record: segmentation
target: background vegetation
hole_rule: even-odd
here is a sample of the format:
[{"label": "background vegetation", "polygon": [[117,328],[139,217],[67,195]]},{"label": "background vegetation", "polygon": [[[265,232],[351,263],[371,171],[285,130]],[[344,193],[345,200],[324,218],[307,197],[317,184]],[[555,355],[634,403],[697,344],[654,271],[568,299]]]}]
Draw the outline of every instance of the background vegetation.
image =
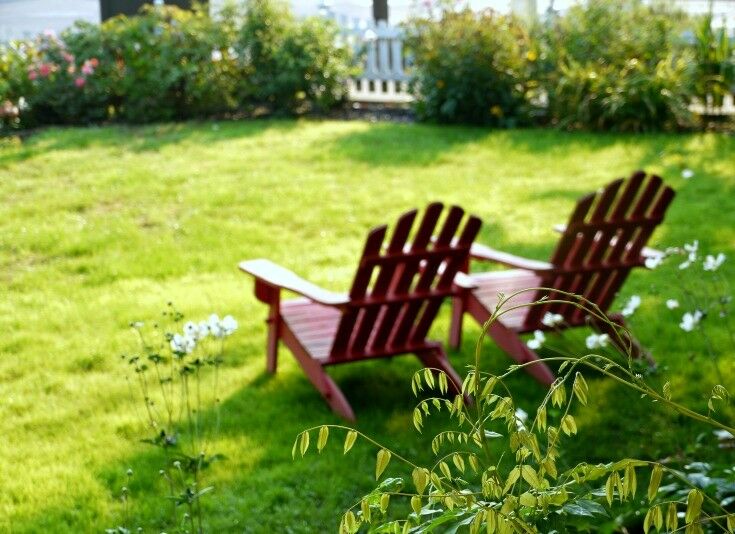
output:
[{"label": "background vegetation", "polygon": [[[577,197],[638,167],[662,174],[679,192],[652,244],[662,246],[700,240],[701,249],[735,254],[732,214],[735,209],[735,138],[718,135],[594,135],[538,130],[491,131],[466,127],[268,120],[262,121],[48,130],[25,141],[5,140],[0,148],[0,276],[4,293],[0,303],[0,438],[0,532],[95,532],[121,523],[120,487],[129,485],[131,524],[157,533],[167,516],[159,451],[138,441],[149,434],[126,379],[128,365],[118,357],[138,347],[130,321],[155,321],[170,300],[192,320],[214,313],[235,315],[241,327],[228,340],[220,372],[222,428],[213,450],[228,457],[207,471],[216,492],[204,501],[208,529],[214,532],[311,532],[336,527],[341,513],[374,485],[375,450],[358,442],[347,460],[335,446],[308,460],[291,461],[292,440],[304,427],[338,422],[285,349],[281,351],[281,366],[275,378],[264,374],[265,308],[252,296],[252,281],[235,269],[242,258],[268,257],[327,287],[338,290],[348,288],[367,230],[431,199],[458,204],[485,219],[481,242],[543,260],[558,238],[550,226],[565,220]],[[609,381],[590,377],[590,406],[573,410],[580,432],[559,461],[560,466],[632,456],[648,459],[696,457],[705,461],[720,455],[707,428],[683,421]],[[678,281],[678,269],[635,272],[613,308],[618,310],[631,294],[641,294],[643,301],[631,324],[661,365],[653,383],[671,381],[677,401],[705,411],[707,385],[716,381],[710,362],[690,345],[678,325],[680,317],[663,306]],[[422,463],[430,460],[429,440],[412,431],[410,379],[418,361],[410,357],[338,367],[330,370],[356,409],[359,429]],[[546,391],[524,375],[508,382],[520,408],[535,407]],[[449,357],[461,372],[470,361],[479,328],[468,320],[463,348]],[[499,373],[511,362],[488,341],[483,350],[483,368]],[[445,308],[431,335],[446,340],[449,310]],[[735,376],[733,354],[720,354],[723,376]],[[437,419],[423,433],[430,437],[443,424]],[[688,180],[681,177],[684,168],[695,174]]]},{"label": "background vegetation", "polygon": [[[690,17],[669,2],[645,2],[641,0],[591,0],[531,25],[491,11],[475,12],[441,1],[405,24],[417,118],[430,122],[479,124],[506,127],[534,124],[570,129],[628,131],[682,130],[705,126],[735,86],[735,58],[728,33],[713,28],[711,16]],[[103,121],[146,122],[239,114],[323,112],[340,105],[346,92],[346,80],[360,51],[348,48],[337,27],[323,18],[296,19],[282,0],[249,0],[228,6],[211,18],[205,11],[185,12],[175,8],[147,9],[141,16],[113,18],[100,26],[80,23],[57,38],[48,36],[0,47],[0,128],[18,128],[49,124],[85,124]],[[709,102],[703,122],[689,111],[694,101]]]}]

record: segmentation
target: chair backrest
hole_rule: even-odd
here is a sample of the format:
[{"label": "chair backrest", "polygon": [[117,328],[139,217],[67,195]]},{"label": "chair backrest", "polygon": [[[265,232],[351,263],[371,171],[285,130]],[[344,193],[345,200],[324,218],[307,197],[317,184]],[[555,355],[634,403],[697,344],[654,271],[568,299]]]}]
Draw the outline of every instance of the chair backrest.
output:
[{"label": "chair backrest", "polygon": [[412,347],[421,346],[443,300],[458,293],[458,289],[453,283],[455,275],[468,259],[470,247],[480,229],[481,220],[470,215],[460,230],[460,226],[465,214],[461,208],[452,206],[435,234],[444,206],[440,203],[432,203],[427,207],[410,242],[411,231],[417,216],[417,210],[408,211],[399,218],[389,242],[383,247],[387,231],[387,226],[376,227],[369,233],[350,292],[351,301],[344,311],[331,350],[331,358],[357,358],[362,355],[374,355],[412,351]]},{"label": "chair backrest", "polygon": [[[607,311],[613,300],[632,268],[643,264],[642,251],[655,228],[662,222],[665,212],[675,195],[674,190],[665,185],[660,177],[639,171],[626,180],[618,179],[596,192],[583,197],[578,202],[550,260],[555,269],[548,277],[544,277],[543,285],[583,296],[591,302],[598,305],[602,311]],[[585,312],[569,304],[549,304],[531,308],[524,324],[528,329],[538,325],[546,312],[561,313],[569,324],[579,324],[585,320]],[[550,300],[561,297],[553,292],[548,295]]]}]

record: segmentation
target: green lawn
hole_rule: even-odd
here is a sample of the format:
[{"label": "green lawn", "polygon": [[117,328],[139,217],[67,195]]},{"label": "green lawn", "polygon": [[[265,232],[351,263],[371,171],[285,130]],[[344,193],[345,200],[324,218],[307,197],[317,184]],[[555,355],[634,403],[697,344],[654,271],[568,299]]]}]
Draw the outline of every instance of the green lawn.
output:
[{"label": "green lawn", "polygon": [[[240,329],[230,338],[221,382],[224,414],[221,438],[212,448],[228,457],[208,474],[217,492],[207,499],[209,529],[214,532],[313,532],[334,529],[341,511],[372,486],[374,450],[360,443],[346,460],[338,447],[293,463],[290,444],[301,428],[336,421],[286,350],[281,348],[281,366],[275,378],[264,374],[265,308],[252,296],[252,281],[235,268],[240,259],[267,257],[326,287],[341,291],[348,287],[365,234],[372,226],[392,221],[403,211],[436,200],[458,204],[483,218],[482,242],[544,260],[556,240],[550,226],[565,220],[577,196],[639,168],[662,174],[679,192],[663,226],[654,234],[653,243],[664,246],[699,239],[703,249],[735,253],[735,138],[716,135],[619,136],[344,122],[260,121],[124,128],[52,129],[23,141],[0,141],[0,526],[0,532],[95,532],[120,523],[122,510],[116,497],[129,467],[136,472],[131,486],[134,524],[158,533],[165,507],[157,471],[160,460],[140,439],[147,433],[132,401],[119,355],[136,347],[129,321],[155,318],[170,300],[191,318],[230,313],[239,320]],[[703,428],[685,424],[634,395],[596,378],[590,406],[578,414],[580,434],[567,451],[568,462],[585,455],[591,461],[628,456],[658,457],[684,449]],[[428,441],[412,431],[410,375],[419,366],[413,357],[334,368],[332,372],[354,406],[359,428],[407,455],[428,459]],[[655,381],[672,380],[678,397],[701,409],[713,378],[705,361],[691,359],[673,320],[659,318],[667,287],[678,283],[671,273],[636,271],[615,306],[635,292],[644,300],[632,327],[663,365]],[[520,404],[529,410],[544,391],[529,378],[511,382]],[[479,329],[468,321],[463,349],[450,355],[458,370],[468,364]],[[484,365],[499,372],[510,361],[488,343]],[[445,340],[449,311],[444,309],[432,333]],[[723,360],[725,374],[733,376],[733,354]],[[691,181],[680,178],[686,166],[696,172]]]}]

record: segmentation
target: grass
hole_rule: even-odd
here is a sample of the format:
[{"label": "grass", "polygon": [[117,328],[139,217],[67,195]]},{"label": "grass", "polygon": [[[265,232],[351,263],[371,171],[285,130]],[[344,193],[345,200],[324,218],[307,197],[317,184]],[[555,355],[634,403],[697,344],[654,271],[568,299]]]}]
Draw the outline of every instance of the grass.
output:
[{"label": "grass", "polygon": [[[328,288],[347,289],[367,230],[435,199],[460,205],[484,218],[483,243],[544,260],[556,240],[550,226],[565,219],[577,197],[638,167],[664,175],[679,193],[653,243],[666,246],[699,238],[703,249],[735,253],[735,138],[715,135],[595,135],[345,122],[258,121],[254,122],[47,130],[24,141],[4,141],[0,148],[0,375],[0,532],[95,532],[120,523],[122,510],[117,497],[129,466],[135,473],[131,487],[134,524],[159,530],[165,513],[157,473],[160,458],[139,440],[147,435],[128,388],[119,355],[136,347],[129,321],[155,319],[170,300],[191,318],[230,313],[238,318],[241,328],[229,341],[221,383],[224,416],[221,437],[212,449],[228,457],[208,474],[217,491],[207,502],[209,529],[214,532],[311,532],[335,528],[340,512],[372,486],[374,450],[359,442],[346,460],[336,446],[304,460],[291,461],[291,441],[303,427],[337,421],[284,348],[276,377],[264,374],[265,308],[252,296],[252,282],[235,268],[241,258],[267,257]],[[658,457],[685,449],[702,428],[684,423],[630,393],[597,378],[590,407],[577,414],[581,433],[566,452],[568,461],[583,457],[593,461],[630,456]],[[418,365],[413,357],[339,367],[332,372],[357,411],[359,429],[411,456],[428,459],[428,440],[411,430],[409,378]],[[701,409],[713,378],[706,361],[692,358],[673,319],[658,317],[669,287],[678,283],[675,273],[637,271],[616,303],[636,292],[645,298],[632,327],[661,363],[660,380],[672,380],[677,397]],[[543,392],[532,380],[521,377],[511,382],[521,406],[530,409]],[[469,362],[479,328],[468,321],[463,348],[450,356],[459,370]],[[489,343],[484,349],[485,366],[500,372],[510,361]],[[449,313],[445,308],[431,334],[445,340]],[[731,353],[722,362],[725,376],[734,376]],[[679,177],[686,166],[697,173],[690,181]],[[400,473],[393,464],[387,474]]]}]

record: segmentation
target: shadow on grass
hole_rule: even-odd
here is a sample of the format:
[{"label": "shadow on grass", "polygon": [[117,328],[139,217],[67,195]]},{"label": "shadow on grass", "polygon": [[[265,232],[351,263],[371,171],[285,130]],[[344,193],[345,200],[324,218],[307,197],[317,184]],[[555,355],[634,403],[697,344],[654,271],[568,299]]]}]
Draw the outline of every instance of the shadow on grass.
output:
[{"label": "shadow on grass", "polygon": [[94,147],[113,147],[135,153],[159,151],[169,145],[185,141],[203,144],[211,144],[232,139],[257,136],[274,129],[285,132],[298,128],[299,121],[290,120],[266,119],[261,120],[251,119],[240,121],[200,122],[187,122],[137,126],[92,127],[82,128],[77,127],[44,129],[25,139],[5,144],[10,148],[4,153],[0,150],[0,168],[17,163],[47,152],[65,150],[81,150]]}]

